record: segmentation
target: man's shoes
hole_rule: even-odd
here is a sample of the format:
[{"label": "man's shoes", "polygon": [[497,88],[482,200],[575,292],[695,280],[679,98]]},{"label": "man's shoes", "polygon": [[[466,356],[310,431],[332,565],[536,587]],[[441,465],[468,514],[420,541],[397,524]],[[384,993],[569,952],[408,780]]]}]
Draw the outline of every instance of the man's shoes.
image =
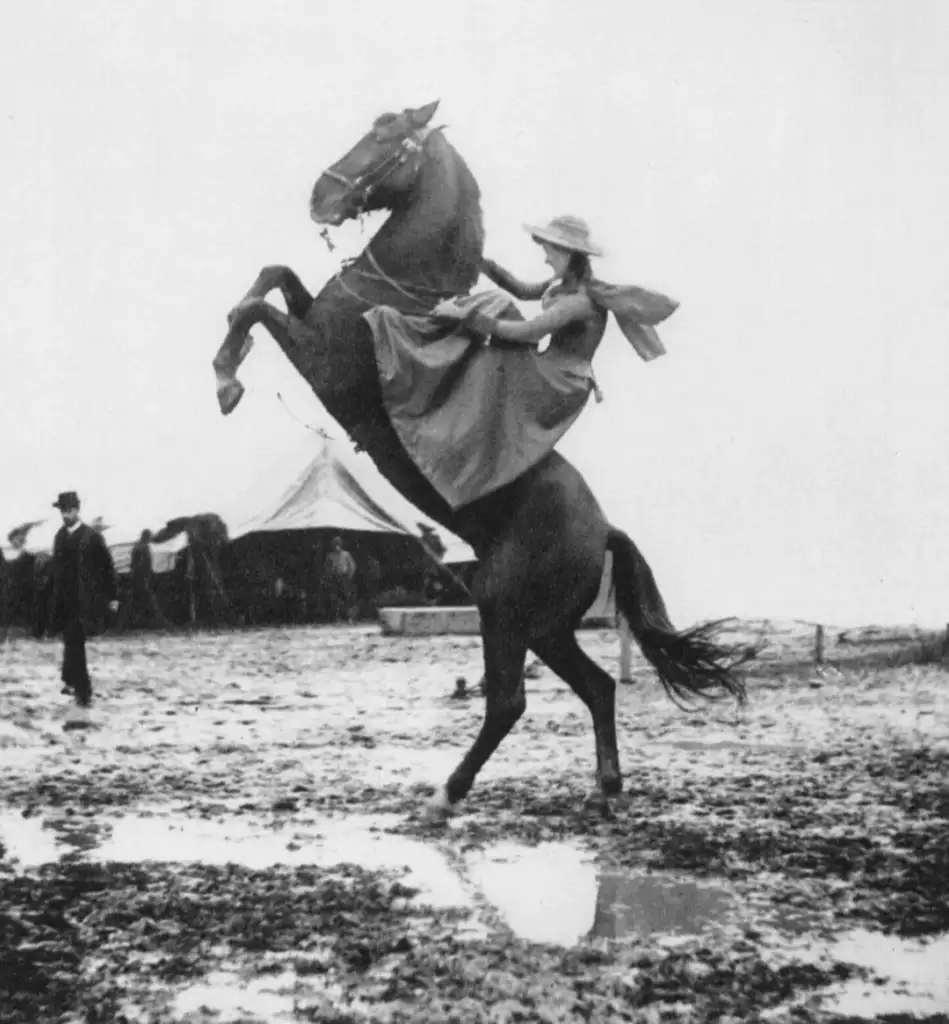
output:
[{"label": "man's shoes", "polygon": [[94,724],[91,718],[89,706],[76,704],[67,715],[63,725],[65,731],[77,730],[93,728]]}]

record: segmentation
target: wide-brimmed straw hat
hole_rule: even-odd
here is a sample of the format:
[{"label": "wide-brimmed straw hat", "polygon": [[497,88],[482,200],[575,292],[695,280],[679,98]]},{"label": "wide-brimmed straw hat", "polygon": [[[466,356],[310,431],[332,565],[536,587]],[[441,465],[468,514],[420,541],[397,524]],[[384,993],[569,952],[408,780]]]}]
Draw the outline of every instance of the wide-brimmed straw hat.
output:
[{"label": "wide-brimmed straw hat", "polygon": [[603,249],[591,240],[589,224],[581,218],[570,215],[554,217],[546,226],[540,226],[525,224],[524,227],[536,241],[544,241],[564,249],[580,252],[593,256],[603,256]]}]

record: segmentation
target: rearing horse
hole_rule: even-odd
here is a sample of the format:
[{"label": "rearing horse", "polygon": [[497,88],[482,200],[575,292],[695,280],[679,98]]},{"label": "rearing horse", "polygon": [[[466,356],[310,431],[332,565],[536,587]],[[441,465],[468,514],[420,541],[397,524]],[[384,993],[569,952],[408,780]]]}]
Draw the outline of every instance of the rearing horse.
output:
[{"label": "rearing horse", "polygon": [[[606,797],[623,788],[615,733],[615,681],[580,649],[574,633],[598,592],[608,549],[613,553],[613,579],[617,605],[669,695],[675,700],[695,695],[744,697],[744,686],[734,669],[748,656],[716,641],[714,624],[680,633],[673,628],[649,566],[630,538],[610,524],[580,473],[556,451],[505,488],[453,511],[423,476],[400,443],[383,406],[373,341],[364,313],[375,305],[390,305],[407,314],[424,315],[440,299],[469,292],[478,279],[483,247],[480,193],[472,173],[440,129],[430,125],[438,103],[380,116],[359,143],[317,179],[310,201],[311,218],[325,229],[372,210],[387,209],[391,214],[360,255],[348,264],[313,299],[289,267],[268,266],[229,316],[230,330],[214,362],[222,411],[229,414],[243,393],[235,373],[248,348],[248,330],[263,323],[330,413],[357,444],[365,448],[383,475],[412,503],[470,544],[480,559],[472,591],[481,617],[485,673],[485,716],[479,734],[436,798],[437,806],[449,810],[468,794],[478,773],[526,709],[523,668],[530,649],[574,690],[592,714],[599,786]],[[289,311],[285,314],[264,300],[270,290],[281,290]]]}]

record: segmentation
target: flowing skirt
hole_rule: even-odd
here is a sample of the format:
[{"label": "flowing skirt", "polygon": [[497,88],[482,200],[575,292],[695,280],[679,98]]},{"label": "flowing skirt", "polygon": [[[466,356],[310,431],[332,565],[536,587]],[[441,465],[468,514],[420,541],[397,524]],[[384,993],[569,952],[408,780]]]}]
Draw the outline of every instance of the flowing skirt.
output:
[{"label": "flowing skirt", "polygon": [[[458,508],[509,484],[547,456],[580,414],[593,387],[590,365],[558,355],[555,346],[543,354],[526,345],[486,346],[465,332],[428,317],[410,317],[383,305],[364,314],[373,336],[384,404],[398,436],[413,461],[451,507]],[[478,306],[490,316],[523,320],[515,304],[504,292],[484,292],[458,302]]]}]

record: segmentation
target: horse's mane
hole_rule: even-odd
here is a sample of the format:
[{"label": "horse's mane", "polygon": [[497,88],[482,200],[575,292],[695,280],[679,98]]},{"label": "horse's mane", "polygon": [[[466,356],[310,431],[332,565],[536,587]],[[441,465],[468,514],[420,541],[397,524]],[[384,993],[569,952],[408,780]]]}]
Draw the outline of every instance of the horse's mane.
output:
[{"label": "horse's mane", "polygon": [[466,288],[473,286],[478,279],[484,244],[483,214],[481,204],[481,191],[476,179],[462,156],[442,137],[443,144],[453,154],[459,190],[458,207],[466,211],[466,216],[459,218],[452,232],[446,235],[442,248],[446,256],[454,252],[454,261],[463,277],[470,275],[470,281],[465,281]]}]

